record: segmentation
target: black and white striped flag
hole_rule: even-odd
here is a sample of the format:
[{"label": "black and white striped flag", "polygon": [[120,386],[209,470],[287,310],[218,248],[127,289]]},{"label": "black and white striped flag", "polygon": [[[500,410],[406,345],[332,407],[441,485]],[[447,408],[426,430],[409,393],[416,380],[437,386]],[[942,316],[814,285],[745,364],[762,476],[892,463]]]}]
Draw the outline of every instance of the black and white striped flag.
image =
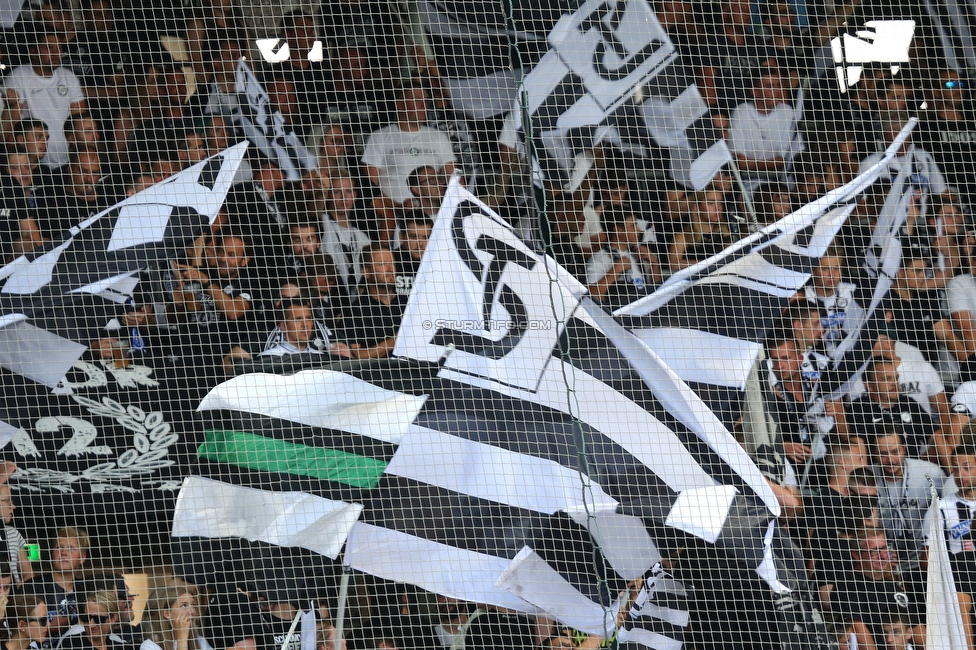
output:
[{"label": "black and white striped flag", "polygon": [[228,117],[232,123],[240,127],[244,136],[265,156],[283,172],[287,180],[292,181],[300,180],[305,172],[317,168],[316,156],[308,150],[293,130],[288,128],[280,111],[271,105],[269,97],[264,87],[242,57],[238,64],[236,72],[235,91],[238,97],[237,105],[234,110]]},{"label": "black and white striped flag", "polygon": [[[739,419],[741,404],[739,395],[759,354],[766,335],[791,298],[806,283],[819,260],[854,207],[857,196],[875,182],[917,123],[912,119],[888,149],[883,159],[852,181],[708,259],[672,275],[657,292],[614,312],[625,326],[660,355],[680,377],[691,384],[727,425]],[[835,363],[849,363],[859,339],[855,331],[839,349]]]},{"label": "black and white striped flag", "polygon": [[137,284],[139,271],[182,252],[216,217],[244,155],[247,144],[243,142],[201,162],[106,209],[65,232],[61,241],[48,244],[43,250],[19,258],[0,269],[0,365],[51,387],[71,391],[61,380],[68,368],[80,357],[93,333],[103,327],[120,305],[128,299]]},{"label": "black and white striped flag", "polygon": [[533,162],[546,177],[555,178],[558,172],[550,162],[560,158],[547,150],[547,142],[561,138],[571,130],[603,124],[614,126],[613,114],[639,91],[644,99],[641,110],[647,131],[658,145],[671,151],[673,177],[678,181],[701,190],[731,158],[728,147],[711,126],[708,106],[701,96],[690,73],[677,64],[678,52],[649,4],[643,0],[616,1],[588,0],[574,14],[564,16],[555,26],[549,36],[550,49],[524,79],[514,112],[515,125],[531,149]]}]

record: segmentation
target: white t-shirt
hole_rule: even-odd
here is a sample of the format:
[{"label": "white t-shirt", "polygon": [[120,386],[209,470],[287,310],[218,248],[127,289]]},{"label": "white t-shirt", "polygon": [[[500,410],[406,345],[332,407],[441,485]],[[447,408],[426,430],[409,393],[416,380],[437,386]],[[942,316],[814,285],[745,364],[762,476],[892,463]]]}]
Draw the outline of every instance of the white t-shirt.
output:
[{"label": "white t-shirt", "polygon": [[445,133],[422,125],[417,132],[404,132],[396,125],[390,125],[373,133],[366,144],[363,156],[361,160],[363,164],[378,168],[380,172],[380,188],[385,195],[399,203],[413,197],[407,182],[409,175],[419,167],[427,165],[441,167],[455,161],[451,141]]},{"label": "white t-shirt", "polygon": [[71,105],[86,100],[81,85],[73,72],[63,67],[57,68],[52,76],[47,78],[37,75],[30,65],[16,67],[5,80],[5,88],[15,90],[20,98],[25,104],[28,116],[42,121],[48,126],[49,136],[47,154],[41,161],[54,169],[68,162],[69,148],[64,133],[64,124],[70,115]]},{"label": "white t-shirt", "polygon": [[968,311],[976,318],[976,279],[970,274],[964,274],[953,277],[949,282],[947,286],[947,301],[950,314],[964,311]]},{"label": "white t-shirt", "polygon": [[[944,176],[938,165],[930,153],[916,147],[914,151],[915,158],[913,172],[926,180],[932,194],[941,194],[947,191],[948,187]],[[906,156],[902,155],[893,159],[882,172],[880,178],[890,180],[901,170],[901,165],[905,164]],[[863,173],[870,167],[884,158],[884,153],[876,153],[865,158],[860,165],[859,173]]]},{"label": "white t-shirt", "polygon": [[761,114],[753,103],[744,103],[737,106],[730,119],[729,146],[732,151],[760,161],[780,157],[787,160],[802,150],[802,143],[796,131],[796,120],[794,108],[787,104],[780,104],[767,114]]}]

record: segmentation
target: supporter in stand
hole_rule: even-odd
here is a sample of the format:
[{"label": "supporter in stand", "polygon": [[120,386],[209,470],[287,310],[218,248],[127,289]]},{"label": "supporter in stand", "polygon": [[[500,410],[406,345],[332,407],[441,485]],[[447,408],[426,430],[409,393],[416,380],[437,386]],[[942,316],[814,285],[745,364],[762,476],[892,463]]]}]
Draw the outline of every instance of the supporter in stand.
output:
[{"label": "supporter in stand", "polygon": [[651,293],[661,279],[660,265],[655,255],[641,241],[642,231],[638,224],[636,215],[615,206],[607,205],[601,212],[601,224],[609,239],[607,247],[594,253],[587,264],[587,284],[592,296],[609,310],[619,308]]},{"label": "supporter in stand", "polygon": [[51,572],[41,574],[23,583],[17,590],[17,594],[35,594],[47,604],[51,624],[50,631],[52,638],[58,638],[79,621],[78,602],[76,591],[77,582],[81,576],[88,558],[90,540],[86,530],[74,527],[65,527],[57,531],[51,556]]},{"label": "supporter in stand", "polygon": [[875,647],[875,639],[880,643],[884,638],[883,625],[892,609],[907,616],[913,625],[913,634],[924,635],[923,614],[925,596],[913,584],[904,581],[897,571],[896,555],[890,547],[883,528],[867,528],[858,533],[856,546],[851,550],[855,569],[831,596],[831,609],[842,615],[845,621],[853,626],[847,629],[856,633],[859,647]]},{"label": "supporter in stand", "polygon": [[856,436],[870,444],[882,433],[898,432],[902,435],[907,446],[907,454],[913,458],[919,458],[927,447],[935,430],[935,423],[918,402],[901,391],[896,362],[886,358],[875,358],[870,361],[865,371],[865,385],[867,392],[851,402],[847,410],[847,422],[851,436]]},{"label": "supporter in stand", "polygon": [[882,524],[904,580],[914,582],[920,590],[924,584],[925,577],[920,564],[924,538],[923,521],[932,499],[932,488],[941,494],[946,475],[937,465],[923,460],[908,457],[906,445],[901,433],[891,427],[882,430],[874,440],[872,450],[874,460],[873,469],[877,484]]},{"label": "supporter in stand", "polygon": [[364,359],[386,357],[393,349],[397,333],[406,303],[405,297],[399,296],[396,290],[396,268],[394,255],[389,249],[376,244],[372,244],[363,250],[364,272],[362,285],[349,308],[349,318],[344,320],[340,338],[347,342],[354,358]]},{"label": "supporter in stand", "polygon": [[13,517],[16,507],[12,497],[9,481],[4,481],[0,486],[0,518],[3,522],[4,536],[10,556],[9,568],[13,580],[13,584],[20,585],[34,576],[34,572],[28,557],[26,549],[26,541],[21,533],[13,525]]},{"label": "supporter in stand", "polygon": [[681,232],[675,234],[669,253],[669,263],[672,273],[709,257],[721,251],[734,241],[729,226],[724,194],[720,189],[710,188],[696,194],[692,205],[690,221]]},{"label": "supporter in stand", "polygon": [[80,621],[83,628],[75,634],[64,635],[59,647],[68,650],[134,650],[116,633],[120,619],[118,608],[118,599],[114,590],[99,590],[86,595],[81,607]]},{"label": "supporter in stand", "polygon": [[67,167],[66,182],[43,186],[36,192],[37,218],[43,236],[49,239],[57,238],[65,231],[83,221],[88,217],[111,205],[111,197],[106,195],[105,188],[101,185],[102,165],[99,153],[95,150],[86,149],[71,152]]},{"label": "supporter in stand", "polygon": [[441,168],[444,175],[451,176],[455,167],[455,159],[451,141],[446,134],[427,126],[427,92],[421,85],[409,84],[401,89],[397,99],[397,123],[379,130],[372,134],[366,144],[362,159],[365,173],[373,185],[377,186],[385,196],[400,205],[412,196],[406,181],[410,172],[422,165],[430,165]]},{"label": "supporter in stand", "polygon": [[340,172],[338,176],[332,179],[327,206],[327,212],[322,215],[322,251],[330,256],[335,264],[339,278],[349,293],[354,293],[362,278],[362,250],[371,243],[369,236],[363,231],[356,227],[355,214],[359,197],[353,178],[348,173]]},{"label": "supporter in stand", "polygon": [[937,164],[945,172],[947,183],[958,188],[966,204],[976,203],[976,172],[972,164],[976,150],[976,124],[972,110],[972,81],[963,78],[955,70],[943,70],[936,75],[936,70],[930,73],[933,88],[930,95],[933,100],[934,115],[919,126],[918,141],[925,150],[931,152]]},{"label": "supporter in stand", "polygon": [[[300,299],[294,299],[283,303],[279,309],[282,316],[278,326],[281,334],[280,340],[275,344],[265,348],[261,353],[262,356],[281,356],[304,353],[315,354],[323,354],[321,350],[311,343],[317,335],[313,309],[310,304]],[[327,338],[323,343],[328,345]]]},{"label": "supporter in stand", "polygon": [[85,96],[77,77],[67,68],[61,66],[63,45],[62,36],[38,23],[34,28],[30,50],[30,65],[16,67],[4,80],[5,88],[15,91],[20,103],[17,108],[24,107],[20,117],[30,117],[43,121],[49,132],[49,137],[46,154],[41,162],[51,168],[58,168],[68,162],[68,144],[62,128],[70,115],[79,114],[85,110]]},{"label": "supporter in stand", "polygon": [[41,595],[34,593],[15,594],[10,600],[7,609],[6,621],[9,632],[9,637],[4,643],[4,649],[9,650],[39,650],[44,647],[48,639],[49,626],[48,607]]},{"label": "supporter in stand", "polygon": [[191,585],[174,581],[161,585],[154,589],[146,604],[147,635],[139,650],[207,650],[210,646],[202,635],[200,629],[199,601],[196,589]]},{"label": "supporter in stand", "polygon": [[397,269],[396,282],[397,295],[402,296],[409,296],[411,291],[433,227],[433,222],[421,210],[414,210],[405,216],[401,233],[401,246],[394,251]]},{"label": "supporter in stand", "polygon": [[792,158],[803,149],[802,138],[798,133],[796,109],[788,103],[788,95],[783,86],[783,81],[777,68],[773,67],[765,69],[755,76],[751,91],[751,101],[739,104],[731,115],[729,139],[729,147],[736,157],[737,164],[753,178],[759,179],[759,174],[778,175],[786,171]]},{"label": "supporter in stand", "polygon": [[0,179],[0,205],[5,212],[0,227],[0,255],[6,263],[9,257],[31,252],[44,243],[44,238],[37,220],[36,209],[33,186],[35,164],[31,162],[30,155],[15,149],[6,155],[6,172]]}]

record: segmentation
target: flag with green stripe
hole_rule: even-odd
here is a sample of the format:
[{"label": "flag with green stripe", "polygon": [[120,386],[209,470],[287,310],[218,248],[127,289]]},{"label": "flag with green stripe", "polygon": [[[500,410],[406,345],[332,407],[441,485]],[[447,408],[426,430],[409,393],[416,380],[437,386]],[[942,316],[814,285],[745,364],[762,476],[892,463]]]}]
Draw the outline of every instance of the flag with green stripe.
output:
[{"label": "flag with green stripe", "polygon": [[427,398],[384,389],[345,373],[319,367],[289,375],[258,373],[246,374],[219,385],[205,397],[198,408],[205,428],[197,449],[197,475],[186,479],[175,509],[173,532],[175,538],[239,539],[286,547],[301,547],[335,559],[362,510],[369,491],[377,487],[405,431],[421,409]]}]

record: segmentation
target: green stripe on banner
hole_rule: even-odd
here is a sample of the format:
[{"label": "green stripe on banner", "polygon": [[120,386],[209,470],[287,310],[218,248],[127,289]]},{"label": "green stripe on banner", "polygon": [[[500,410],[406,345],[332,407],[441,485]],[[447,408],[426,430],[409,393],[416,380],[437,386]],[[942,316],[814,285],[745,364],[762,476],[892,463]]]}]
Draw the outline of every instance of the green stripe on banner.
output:
[{"label": "green stripe on banner", "polygon": [[329,448],[301,445],[238,431],[209,429],[205,431],[205,440],[197,449],[198,457],[256,470],[310,477],[339,483],[358,488],[376,488],[388,462]]}]

